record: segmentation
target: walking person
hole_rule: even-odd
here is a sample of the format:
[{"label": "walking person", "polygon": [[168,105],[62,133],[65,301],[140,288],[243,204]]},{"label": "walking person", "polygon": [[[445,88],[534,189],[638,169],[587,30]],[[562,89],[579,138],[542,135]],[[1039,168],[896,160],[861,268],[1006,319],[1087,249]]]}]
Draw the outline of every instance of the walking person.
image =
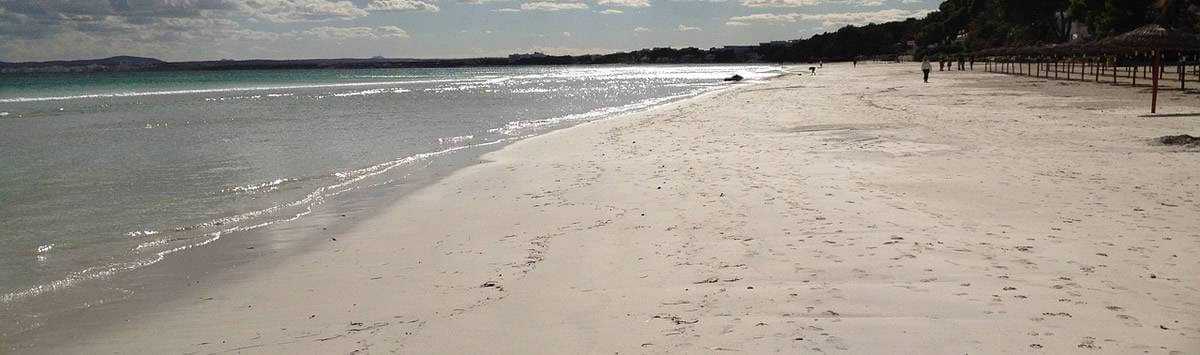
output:
[{"label": "walking person", "polygon": [[924,76],[924,83],[928,83],[930,73],[932,69],[932,66],[928,58],[925,58],[922,63],[921,66],[922,71]]}]

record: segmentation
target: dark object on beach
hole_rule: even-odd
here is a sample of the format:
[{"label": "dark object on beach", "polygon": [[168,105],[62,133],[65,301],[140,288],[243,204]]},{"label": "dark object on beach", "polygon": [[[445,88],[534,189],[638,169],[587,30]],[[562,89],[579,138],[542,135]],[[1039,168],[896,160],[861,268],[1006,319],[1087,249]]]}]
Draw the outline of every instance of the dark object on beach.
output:
[{"label": "dark object on beach", "polygon": [[739,81],[743,80],[743,77],[739,75],[736,74],[732,76],[724,79],[724,81]]},{"label": "dark object on beach", "polygon": [[1200,146],[1200,137],[1196,137],[1184,134],[1186,135],[1163,136],[1158,138],[1157,141],[1162,144],[1167,145],[1194,146]]},{"label": "dark object on beach", "polygon": [[817,67],[809,67],[809,71],[810,70],[812,75],[815,75],[815,70],[816,72]]}]

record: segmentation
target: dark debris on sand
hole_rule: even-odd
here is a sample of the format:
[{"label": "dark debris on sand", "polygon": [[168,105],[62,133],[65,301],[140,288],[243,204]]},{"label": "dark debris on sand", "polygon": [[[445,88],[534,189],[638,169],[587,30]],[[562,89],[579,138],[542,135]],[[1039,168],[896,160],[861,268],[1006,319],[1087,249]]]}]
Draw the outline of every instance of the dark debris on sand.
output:
[{"label": "dark debris on sand", "polygon": [[1171,135],[1159,137],[1156,141],[1164,145],[1177,146],[1187,146],[1200,147],[1200,137],[1196,137],[1184,134],[1185,135]]}]

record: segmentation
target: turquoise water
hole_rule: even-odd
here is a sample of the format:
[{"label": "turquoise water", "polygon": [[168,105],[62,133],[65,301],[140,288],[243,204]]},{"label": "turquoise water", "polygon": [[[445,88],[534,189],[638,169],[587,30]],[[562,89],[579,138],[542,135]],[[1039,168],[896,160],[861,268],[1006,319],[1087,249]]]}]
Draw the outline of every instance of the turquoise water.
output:
[{"label": "turquoise water", "polygon": [[778,68],[763,66],[581,66],[435,69],[251,71],[0,75],[0,238],[0,325],[0,334],[13,334],[37,325],[40,318],[57,309],[79,309],[81,303],[110,301],[130,292],[113,282],[137,282],[138,272],[199,248],[208,248],[257,229],[300,221],[349,192],[384,187],[427,162],[474,148],[501,144],[545,131],[687,97],[724,87],[721,79],[735,73],[751,79],[774,76]]}]

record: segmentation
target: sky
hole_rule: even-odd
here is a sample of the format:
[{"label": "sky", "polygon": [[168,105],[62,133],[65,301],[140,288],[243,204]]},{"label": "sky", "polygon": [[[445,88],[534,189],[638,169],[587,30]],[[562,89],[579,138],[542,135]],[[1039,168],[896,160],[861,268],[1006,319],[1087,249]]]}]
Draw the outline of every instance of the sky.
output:
[{"label": "sky", "polygon": [[392,58],[453,58],[495,56],[538,51],[549,54],[599,54],[653,47],[710,47],[802,38],[846,26],[919,18],[936,8],[941,0],[0,0],[0,60],[9,62],[100,58],[119,55],[152,57],[170,61],[238,59],[357,58],[380,56]]}]

